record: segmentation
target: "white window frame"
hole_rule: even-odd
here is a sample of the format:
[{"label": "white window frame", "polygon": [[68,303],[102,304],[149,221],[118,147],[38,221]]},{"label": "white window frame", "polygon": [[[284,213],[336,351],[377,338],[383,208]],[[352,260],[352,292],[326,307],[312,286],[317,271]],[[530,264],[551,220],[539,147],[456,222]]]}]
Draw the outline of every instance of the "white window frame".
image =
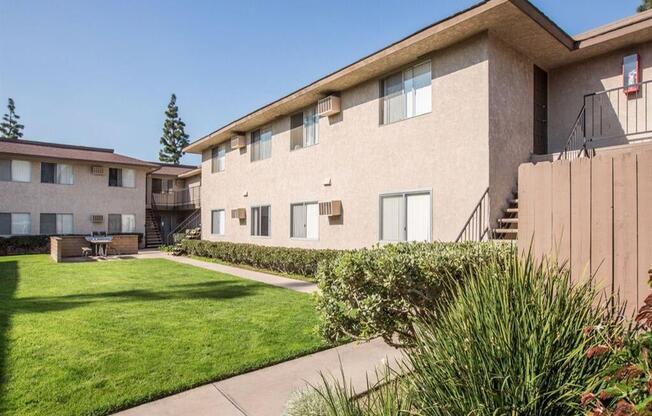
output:
[{"label": "white window frame", "polygon": [[[124,233],[135,233],[136,227],[136,218],[135,214],[121,214],[121,232]],[[133,224],[133,229],[131,230],[126,229],[125,224],[125,218],[128,217],[132,217],[133,221],[129,223]]]},{"label": "white window frame", "polygon": [[[290,239],[301,240],[314,241],[318,241],[320,233],[319,218],[319,205],[318,201],[303,201],[305,202],[290,203]],[[296,206],[303,206],[306,211],[306,225],[305,223],[306,231],[306,237],[297,237],[293,235],[293,225],[294,221],[293,212],[293,208]],[[314,237],[308,237],[307,226],[308,218],[307,209],[307,205],[316,205],[317,209],[316,232],[317,236],[313,238]]]},{"label": "white window frame", "polygon": [[[428,235],[427,242],[432,242],[433,230],[433,201],[432,190],[426,189],[418,189],[416,190],[384,193],[379,195],[379,203],[378,240],[382,243],[392,243],[407,242],[407,227],[408,221],[407,214],[407,197],[411,195],[429,195],[429,222],[430,226],[428,230]],[[402,216],[401,221],[402,235],[400,240],[383,240],[383,198],[388,197],[396,197],[398,196],[402,197]]]},{"label": "white window frame", "polygon": [[[218,236],[223,236],[225,235],[226,227],[226,213],[225,209],[219,208],[221,209],[215,209],[211,210],[211,235]],[[214,231],[214,213],[221,213],[222,215],[221,223],[219,224],[218,231],[216,234]],[[220,229],[221,227],[221,231],[220,233]]]},{"label": "white window frame", "polygon": [[[270,238],[272,233],[272,226],[271,222],[272,217],[271,210],[271,204],[259,204],[251,206],[249,211],[251,220],[250,235],[251,237],[260,238]],[[262,228],[262,218],[261,211],[264,206],[268,208],[268,235],[254,234],[254,228],[256,228],[260,231]],[[254,224],[254,217],[253,213],[254,209],[258,209],[258,219],[259,223],[258,225]]]},{"label": "white window frame", "polygon": [[[381,98],[380,125],[387,125],[420,116],[426,114],[432,113],[432,60],[428,59],[407,67],[400,71],[402,81],[401,85],[402,89],[401,93],[403,106],[403,116],[397,120],[391,121],[385,121],[386,104],[385,85],[386,80],[400,73],[399,72],[395,72],[381,79]],[[410,71],[413,73],[414,69],[425,64],[429,64],[430,84],[430,105],[428,111],[416,114],[416,110],[417,96],[412,81],[410,90],[406,92],[406,73]],[[408,96],[411,101],[412,115],[408,115],[408,108],[410,108],[408,101]],[[414,79],[412,75],[412,80]]]}]

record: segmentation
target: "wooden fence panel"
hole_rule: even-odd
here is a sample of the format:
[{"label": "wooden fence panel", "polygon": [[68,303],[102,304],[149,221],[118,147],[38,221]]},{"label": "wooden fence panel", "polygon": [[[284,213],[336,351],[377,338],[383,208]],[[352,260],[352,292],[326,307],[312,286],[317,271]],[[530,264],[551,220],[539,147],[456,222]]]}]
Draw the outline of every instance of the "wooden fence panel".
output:
[{"label": "wooden fence panel", "polygon": [[599,156],[592,159],[591,164],[591,179],[592,183],[591,202],[591,274],[596,277],[596,282],[601,289],[607,289],[611,294],[613,283],[613,200],[612,183],[613,179],[612,156]]},{"label": "wooden fence panel", "polygon": [[527,252],[531,242],[536,259],[548,255],[563,263],[570,259],[570,270],[575,281],[592,273],[609,295],[619,293],[622,300],[628,302],[628,312],[632,313],[642,305],[643,300],[651,291],[648,285],[648,270],[652,269],[652,150],[605,153],[593,158],[581,158],[571,161],[559,161],[537,165],[526,164],[519,167],[519,226],[518,243],[520,252]]},{"label": "wooden fence panel", "polygon": [[531,183],[536,191],[532,197],[534,201],[534,233],[537,242],[533,249],[533,255],[535,259],[540,260],[550,253],[552,249],[552,245],[551,241],[552,235],[552,199],[551,195],[552,185],[552,172],[551,163],[545,162],[534,165],[533,177]]},{"label": "wooden fence panel", "polygon": [[560,161],[552,165],[552,181],[551,185],[552,213],[552,236],[553,254],[557,259],[560,264],[568,264],[570,261],[571,248],[570,244],[571,226],[571,205],[570,190],[571,182],[569,161]]},{"label": "wooden fence panel", "polygon": [[614,190],[614,253],[618,253],[614,257],[614,287],[623,299],[628,300],[628,310],[633,311],[636,307],[638,297],[637,272],[637,232],[636,155],[631,152],[614,156],[613,163],[614,178],[613,182]]},{"label": "wooden fence panel", "polygon": [[519,216],[518,237],[519,249],[522,254],[527,254],[530,249],[530,244],[534,245],[533,237],[534,235],[534,205],[533,197],[535,193],[535,189],[531,180],[533,175],[534,165],[530,164],[523,164],[519,166],[519,176],[518,180],[519,186],[519,207],[518,218]]},{"label": "wooden fence panel", "polygon": [[590,216],[591,208],[591,196],[590,159],[586,158],[581,158],[571,162],[571,261],[570,266],[572,275],[574,279],[578,279],[584,276],[587,276],[590,270],[590,232],[591,220]]},{"label": "wooden fence panel", "polygon": [[637,180],[638,188],[638,306],[642,305],[645,298],[651,291],[647,281],[648,270],[652,269],[652,152],[642,152],[637,155],[637,164],[638,176]]}]

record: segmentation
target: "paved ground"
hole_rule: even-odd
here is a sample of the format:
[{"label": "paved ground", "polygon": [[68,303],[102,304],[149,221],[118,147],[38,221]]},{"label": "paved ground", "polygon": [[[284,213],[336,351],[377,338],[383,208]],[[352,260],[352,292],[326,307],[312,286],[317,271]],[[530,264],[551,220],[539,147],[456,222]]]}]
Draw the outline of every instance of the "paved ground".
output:
[{"label": "paved ground", "polygon": [[317,291],[317,285],[313,283],[287,278],[281,276],[230,266],[203,261],[181,256],[173,256],[169,254],[151,250],[143,250],[138,255],[130,256],[132,258],[163,258],[185,264],[191,265],[218,272],[225,273],[244,278],[261,282],[272,285],[305,293],[311,293]]},{"label": "paved ground", "polygon": [[344,369],[345,377],[350,381],[357,392],[364,392],[366,384],[366,375],[373,377],[375,367],[384,368],[384,362],[395,364],[400,357],[400,352],[378,339],[364,344],[349,344],[296,359],[193,389],[130,409],[116,414],[122,416],[173,416],[182,415],[205,416],[280,416],[288,399],[295,390],[304,387],[308,383],[318,384],[320,380],[320,371],[340,378],[340,368]]}]

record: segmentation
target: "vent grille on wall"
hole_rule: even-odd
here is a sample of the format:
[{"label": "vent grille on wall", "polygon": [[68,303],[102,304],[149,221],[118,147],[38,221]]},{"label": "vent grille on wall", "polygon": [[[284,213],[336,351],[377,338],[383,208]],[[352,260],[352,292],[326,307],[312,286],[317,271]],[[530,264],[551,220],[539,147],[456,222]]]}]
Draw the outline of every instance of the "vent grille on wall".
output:
[{"label": "vent grille on wall", "polygon": [[339,113],[341,110],[341,104],[340,97],[335,95],[331,95],[318,101],[318,112],[319,116],[330,116]]},{"label": "vent grille on wall", "polygon": [[91,170],[92,175],[99,176],[104,176],[105,172],[104,174],[105,171],[103,166],[93,166],[92,165]]},{"label": "vent grille on wall", "polygon": [[230,145],[233,150],[242,148],[246,147],[246,139],[244,135],[236,135],[231,138]]},{"label": "vent grille on wall", "polygon": [[91,222],[95,224],[103,223],[103,215],[91,215]]},{"label": "vent grille on wall", "polygon": [[235,209],[232,209],[231,211],[231,215],[232,219],[237,219],[242,220],[246,219],[246,209],[244,208],[239,208]]},{"label": "vent grille on wall", "polygon": [[342,212],[342,204],[340,200],[332,200],[334,201],[320,202],[319,205],[319,214],[329,216],[340,216]]}]

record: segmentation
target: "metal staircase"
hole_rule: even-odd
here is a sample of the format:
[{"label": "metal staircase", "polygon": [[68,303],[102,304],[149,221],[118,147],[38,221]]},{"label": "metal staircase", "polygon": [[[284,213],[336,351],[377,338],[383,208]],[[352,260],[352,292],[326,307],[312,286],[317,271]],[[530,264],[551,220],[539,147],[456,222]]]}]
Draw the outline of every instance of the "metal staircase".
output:
[{"label": "metal staircase", "polygon": [[155,209],[148,208],[146,211],[145,234],[145,246],[148,248],[157,248],[161,246],[163,242],[162,239],[162,234],[160,226],[160,217],[156,214]]}]

